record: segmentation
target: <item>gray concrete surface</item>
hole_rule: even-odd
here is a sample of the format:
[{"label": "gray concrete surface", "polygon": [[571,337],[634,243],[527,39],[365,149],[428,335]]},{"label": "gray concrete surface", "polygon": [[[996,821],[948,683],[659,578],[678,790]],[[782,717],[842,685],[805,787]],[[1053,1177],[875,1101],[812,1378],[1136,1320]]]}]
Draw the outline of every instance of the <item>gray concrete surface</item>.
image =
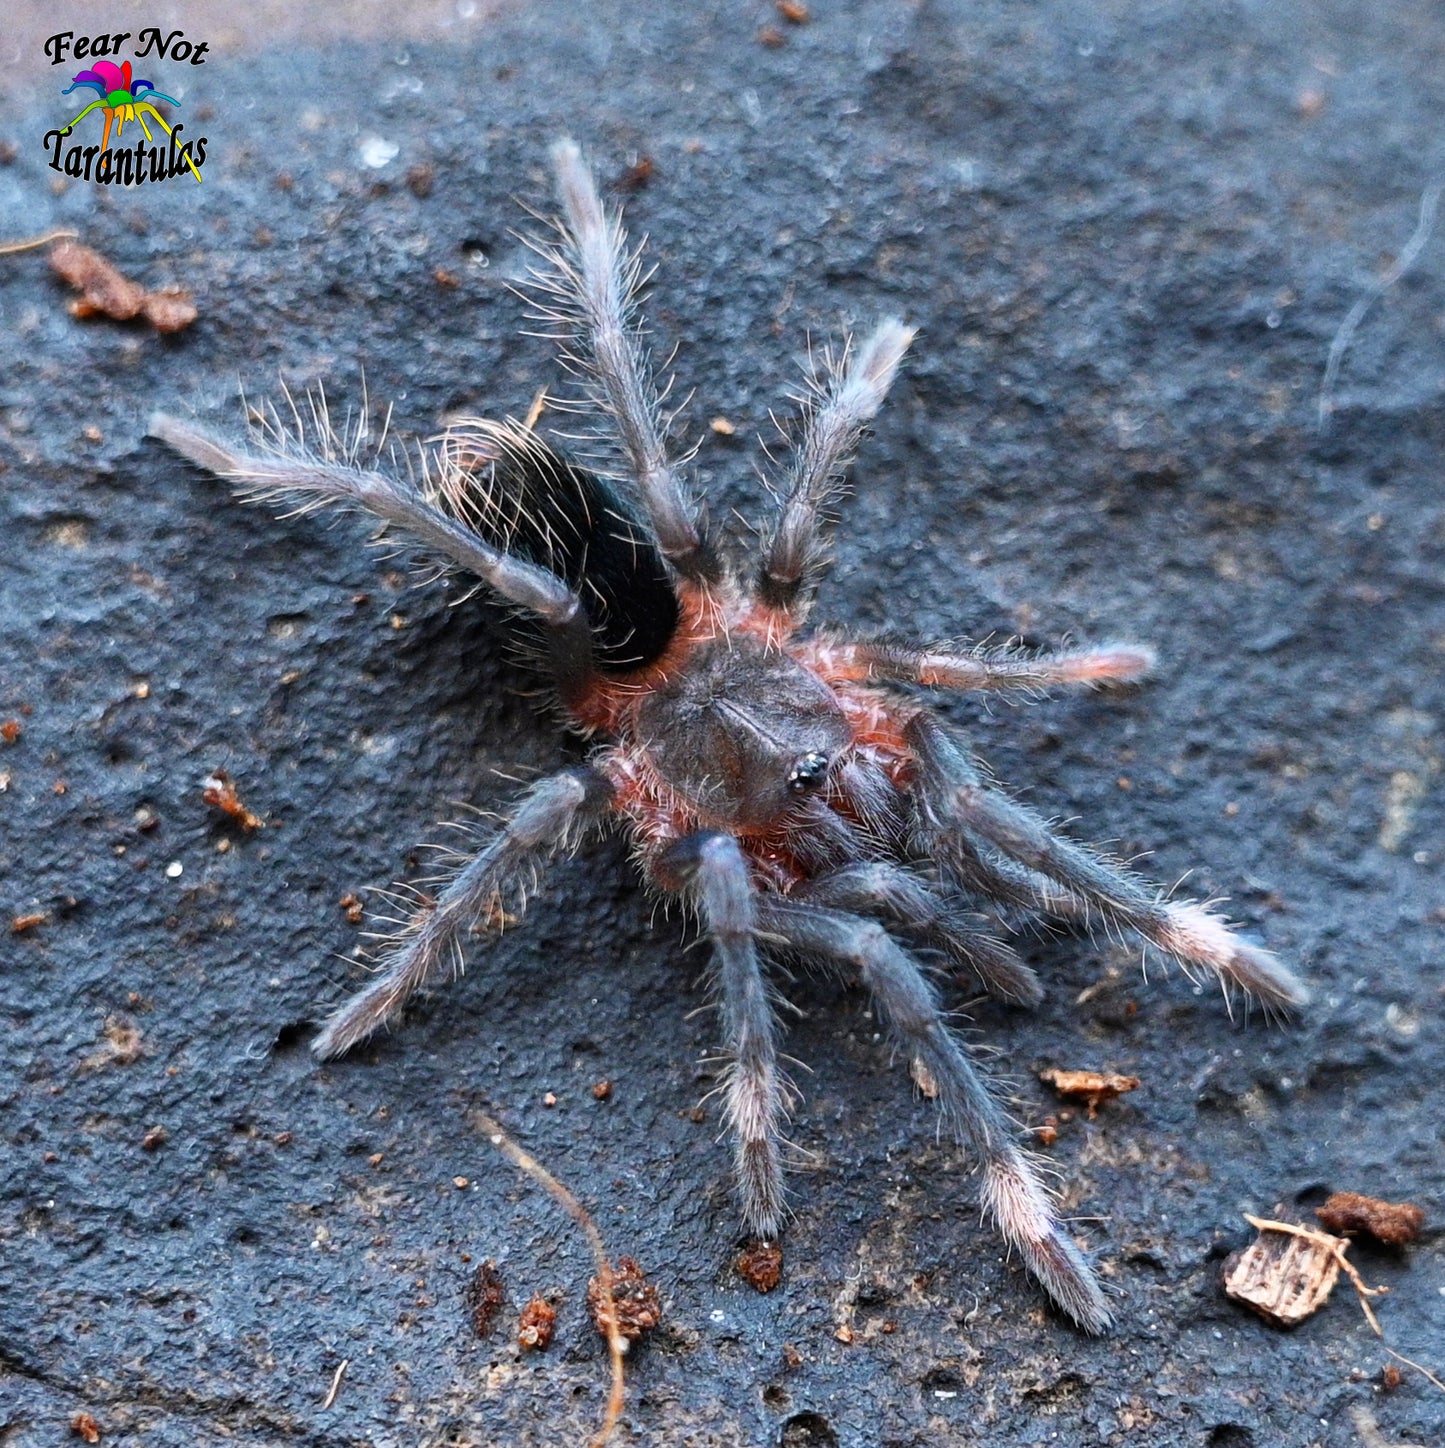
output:
[{"label": "gray concrete surface", "polygon": [[[182,118],[211,140],[204,178],[127,192],[53,183],[39,140],[64,107],[38,58],[9,72],[0,207],[8,236],[72,225],[140,281],[193,287],[202,317],[182,335],[71,317],[41,255],[0,258],[0,713],[24,728],[0,753],[0,865],[6,917],[45,912],[44,925],[0,939],[0,1443],[61,1444],[82,1409],[118,1444],[580,1445],[600,1416],[606,1367],[582,1308],[588,1253],[554,1206],[477,1138],[468,1116],[484,1102],[591,1207],[613,1251],[638,1256],[664,1292],[668,1323],[632,1357],[622,1442],[675,1445],[1349,1445],[1362,1407],[1391,1442],[1445,1443],[1445,1397],[1415,1372],[1382,1394],[1383,1351],[1346,1290],[1296,1332],[1273,1331],[1220,1296],[1220,1261],[1249,1238],[1240,1210],[1303,1210],[1340,1187],[1442,1207],[1442,722],[1445,237],[1371,308],[1343,361],[1331,428],[1316,430],[1317,390],[1335,329],[1410,236],[1425,185],[1444,174],[1445,22],[1434,5],[824,3],[797,29],[766,8],[547,3],[428,39],[230,44],[185,78]],[[273,520],[142,438],[158,404],[234,429],[240,400],[322,377],[332,398],[390,400],[400,432],[426,435],[453,408],[519,413],[556,369],[507,287],[523,266],[517,201],[545,204],[545,145],[570,131],[614,178],[642,154],[656,171],[628,208],[660,268],[648,301],[659,354],[677,350],[683,438],[705,438],[696,473],[720,511],[760,512],[759,445],[807,342],[894,309],[922,328],[905,376],[863,455],[823,615],[853,628],[1152,640],[1166,662],[1146,690],[1016,708],[947,703],[1001,777],[1039,806],[1231,911],[1316,983],[1317,1004],[1293,1027],[1230,1021],[1217,994],[1155,969],[1144,985],[1134,948],[1066,936],[1026,944],[1052,989],[1039,1012],[972,1011],[1031,1122],[1058,1108],[1035,1070],[1092,1065],[1139,1074],[1139,1092],[1062,1132],[1049,1154],[1120,1308],[1116,1335],[1088,1341],[1058,1320],[980,1222],[968,1178],[852,992],[796,982],[799,1170],[782,1287],[759,1297],[731,1271],[738,1240],[716,1110],[689,1117],[714,1080],[696,956],[652,910],[615,841],[561,869],[525,924],[375,1047],[323,1068],[304,1049],[314,1021],[359,975],[340,897],[413,877],[456,800],[498,809],[525,775],[578,755],[535,708],[485,606],[405,584],[354,521]],[[1391,1347],[1438,1370],[1445,1364],[1445,1270],[1438,1231],[1403,1256],[1357,1248]],[[470,1271],[494,1259],[511,1296],[495,1335],[476,1340],[462,1298]],[[535,1289],[561,1293],[558,1339],[546,1355],[518,1356],[514,1312]],[[245,838],[200,801],[200,780],[221,765],[270,826]],[[362,162],[369,137],[397,150],[380,168]]]}]

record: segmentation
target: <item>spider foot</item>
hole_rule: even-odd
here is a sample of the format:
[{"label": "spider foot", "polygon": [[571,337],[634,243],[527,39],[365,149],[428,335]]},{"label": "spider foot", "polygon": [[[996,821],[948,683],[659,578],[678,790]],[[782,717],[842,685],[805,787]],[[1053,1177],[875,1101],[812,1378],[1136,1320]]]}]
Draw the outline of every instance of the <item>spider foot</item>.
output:
[{"label": "spider foot", "polygon": [[1160,947],[1187,963],[1202,966],[1220,977],[1227,988],[1235,984],[1268,1007],[1287,1009],[1307,1004],[1310,998],[1308,987],[1272,954],[1241,939],[1223,921],[1195,902],[1177,902],[1165,906],[1166,917],[1155,938]]},{"label": "spider foot", "polygon": [[1007,1240],[1019,1249],[1029,1270],[1057,1305],[1085,1331],[1100,1335],[1110,1328],[1113,1320],[1103,1293],[1083,1254],[1055,1220],[1045,1191],[1020,1152],[1011,1151],[986,1164],[983,1183],[983,1201]]},{"label": "spider foot", "polygon": [[777,1237],[781,1231],[784,1213],[784,1195],[781,1159],[776,1140],[769,1138],[740,1142],[736,1154],[736,1180],[745,1222],[749,1231],[760,1239],[769,1240]]}]

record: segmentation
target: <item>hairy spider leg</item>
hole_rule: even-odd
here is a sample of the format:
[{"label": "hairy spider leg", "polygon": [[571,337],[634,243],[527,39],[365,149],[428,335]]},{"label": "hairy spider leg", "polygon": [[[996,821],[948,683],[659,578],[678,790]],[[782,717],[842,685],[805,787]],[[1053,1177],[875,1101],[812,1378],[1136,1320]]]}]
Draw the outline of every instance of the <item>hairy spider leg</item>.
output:
[{"label": "hairy spider leg", "polygon": [[[1087,921],[1089,904],[1049,879],[996,854],[986,854],[957,832],[941,853],[924,820],[912,805],[899,803],[913,816],[909,854],[939,864],[950,895],[961,889],[979,897],[1032,912],[1043,910],[1062,919]],[[820,674],[832,688],[855,730],[855,742],[884,755],[892,787],[910,799],[917,771],[917,760],[906,736],[907,725],[918,715],[930,718],[924,706],[900,696],[842,678],[832,667],[834,644],[805,639],[789,646],[789,653]]]},{"label": "hairy spider leg", "polygon": [[905,730],[921,764],[914,795],[931,837],[946,857],[964,830],[980,837],[1025,868],[1053,880],[1094,907],[1103,920],[1131,928],[1187,966],[1199,966],[1216,976],[1226,988],[1235,984],[1270,1007],[1287,1008],[1304,1004],[1309,996],[1303,984],[1270,953],[1247,943],[1196,901],[1165,901],[1154,888],[1051,831],[1036,815],[987,785],[965,751],[952,741],[939,721],[920,713]]},{"label": "hairy spider leg", "polygon": [[942,867],[950,883],[975,896],[1028,912],[1041,912],[1057,919],[1087,925],[1092,914],[1089,901],[1044,875],[1024,867],[1005,856],[984,851],[974,840],[959,831],[940,827],[923,811],[917,821],[918,848]]},{"label": "hairy spider leg", "polygon": [[781,1228],[784,1205],[782,1167],[779,1150],[780,1124],[786,1110],[786,1091],[777,1066],[776,1023],[756,947],[758,901],[749,878],[748,866],[735,836],[703,830],[679,840],[655,856],[653,874],[664,887],[683,893],[696,911],[713,947],[714,973],[727,1051],[732,1058],[725,1085],[726,1117],[735,1139],[736,1181],[748,1229],[765,1238],[775,1237]]},{"label": "hairy spider leg", "polygon": [[478,575],[507,601],[538,615],[550,627],[559,665],[585,676],[591,671],[592,641],[586,613],[576,591],[550,571],[500,551],[437,507],[414,484],[396,479],[378,470],[346,466],[313,456],[277,454],[253,455],[235,449],[204,432],[160,412],[150,420],[149,432],[196,464],[235,483],[243,493],[254,498],[292,500],[303,510],[327,506],[354,507],[406,532],[453,563]]},{"label": "hairy spider leg", "polygon": [[563,139],[551,149],[557,188],[565,218],[561,251],[541,250],[551,269],[535,278],[541,288],[562,303],[562,310],[547,312],[549,319],[569,323],[580,320],[582,356],[576,358],[596,382],[598,399],[612,419],[664,559],[683,577],[702,583],[716,582],[722,574],[702,509],[687,494],[662,441],[659,398],[630,318],[640,275],[636,256],[629,256],[620,219],[605,212],[590,171],[573,141]]},{"label": "hairy spider leg", "polygon": [[1144,645],[1115,644],[1034,654],[994,649],[959,650],[946,647],[867,642],[845,642],[819,645],[819,667],[833,679],[861,682],[901,682],[946,689],[1039,691],[1056,686],[1093,686],[1136,682],[1152,672],[1158,660],[1154,650]]},{"label": "hairy spider leg", "polygon": [[899,926],[920,943],[941,952],[973,973],[990,995],[1013,1004],[1028,1006],[1039,1004],[1045,994],[1037,976],[1011,948],[968,923],[962,911],[937,897],[921,879],[898,865],[879,861],[852,865],[807,882],[794,890],[792,898],[850,913],[881,917]]},{"label": "hairy spider leg", "polygon": [[789,950],[808,960],[857,973],[908,1056],[922,1064],[936,1084],[938,1108],[954,1138],[974,1153],[982,1171],[982,1201],[1006,1239],[1020,1251],[1027,1266],[1055,1302],[1085,1330],[1100,1334],[1112,1321],[1104,1296],[1082,1253],[1058,1225],[1043,1186],[1016,1140],[1013,1126],[989,1092],[956,1036],[948,1028],[935,991],[919,966],[876,921],[767,896],[759,901],[758,916],[761,928],[785,941]]},{"label": "hairy spider leg", "polygon": [[916,331],[893,318],[881,321],[856,350],[847,350],[840,362],[830,364],[821,397],[810,411],[773,533],[766,547],[756,586],[758,599],[768,607],[788,613],[799,623],[806,610],[805,585],[824,566],[834,507],[844,491],[844,473],[866,424],[877,414]]},{"label": "hairy spider leg", "polygon": [[538,782],[519,802],[509,821],[446,885],[433,908],[417,911],[385,954],[379,978],[336,1010],[311,1046],[323,1060],[341,1056],[395,1017],[415,991],[430,984],[445,970],[461,974],[463,934],[478,920],[498,931],[504,920],[518,917],[537,888],[542,867],[556,856],[572,854],[590,829],[604,819],[613,798],[613,786],[597,771],[583,767],[562,771]]}]

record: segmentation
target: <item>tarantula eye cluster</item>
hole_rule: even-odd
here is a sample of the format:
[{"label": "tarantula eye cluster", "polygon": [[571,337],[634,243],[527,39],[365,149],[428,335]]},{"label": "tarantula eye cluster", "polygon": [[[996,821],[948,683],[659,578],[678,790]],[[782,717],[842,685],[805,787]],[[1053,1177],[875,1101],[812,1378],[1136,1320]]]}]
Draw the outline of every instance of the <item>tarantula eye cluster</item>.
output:
[{"label": "tarantula eye cluster", "polygon": [[789,772],[787,782],[789,790],[796,794],[807,794],[817,789],[825,783],[829,767],[829,761],[826,755],[817,751],[809,751],[795,762]]},{"label": "tarantula eye cluster", "polygon": [[591,473],[526,424],[478,419],[453,426],[420,477],[396,477],[335,440],[318,405],[316,440],[289,434],[277,423],[254,449],[237,448],[165,415],[152,420],[152,433],[252,496],[363,511],[512,604],[552,674],[561,706],[593,745],[587,763],[534,783],[499,830],[391,943],[376,979],[335,1013],[314,1044],[319,1056],[337,1057],[398,1016],[410,995],[455,973],[472,924],[519,917],[547,862],[609,825],[629,832],[648,886],[685,902],[713,942],[712,986],[731,1066],[724,1085],[742,1212],[750,1230],[769,1238],[783,1225],[784,1187],[780,1150],[787,1105],[769,971],[774,958],[804,959],[865,987],[905,1058],[934,1081],[941,1122],[977,1164],[983,1206],[1053,1300],[1087,1331],[1104,1331],[1111,1317],[1104,1295],[946,1013],[916,950],[938,953],[1001,1000],[1027,1006],[1043,995],[1037,975],[998,933],[1029,914],[1132,933],[1173,959],[1281,1009],[1306,999],[1295,976],[1201,905],[1173,898],[1055,830],[988,781],[962,735],[899,685],[969,691],[1131,683],[1151,670],[1151,650],[1122,644],[1035,655],[930,645],[905,646],[810,635],[806,619],[851,453],[892,383],[914,333],[888,318],[825,367],[781,493],[782,503],[755,563],[731,567],[666,444],[658,394],[631,320],[640,267],[571,142],[553,150],[562,217],[552,240],[538,242],[537,300],[623,463],[621,483]]}]

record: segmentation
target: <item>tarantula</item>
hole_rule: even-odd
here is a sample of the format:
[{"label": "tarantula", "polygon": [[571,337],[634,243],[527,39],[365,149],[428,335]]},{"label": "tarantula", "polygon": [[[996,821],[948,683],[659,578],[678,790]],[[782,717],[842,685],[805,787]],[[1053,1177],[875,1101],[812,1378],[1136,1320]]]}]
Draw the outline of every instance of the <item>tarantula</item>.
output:
[{"label": "tarantula", "polygon": [[990,995],[1025,1006],[1042,998],[1038,976],[973,913],[980,905],[1133,931],[1171,957],[1281,1009],[1306,999],[1296,976],[1200,904],[1174,899],[1056,831],[990,783],[959,733],[896,684],[972,691],[1131,683],[1151,670],[1151,650],[1123,645],[1041,654],[855,641],[803,631],[852,451],[885,397],[914,332],[889,318],[824,369],[761,558],[746,570],[725,564],[718,538],[666,449],[660,403],[632,315],[641,266],[571,141],[552,150],[562,216],[534,274],[544,315],[561,329],[565,356],[609,428],[621,462],[615,479],[577,465],[523,424],[470,421],[450,428],[404,479],[358,461],[324,427],[320,447],[277,427],[268,449],[243,452],[164,415],[152,420],[153,435],[253,496],[360,509],[479,579],[532,626],[566,716],[594,745],[587,763],[536,782],[496,834],[388,944],[377,979],[334,1013],[313,1046],[321,1058],[338,1057],[397,1016],[412,993],[461,968],[464,934],[509,923],[536,888],[543,867],[611,820],[628,829],[646,882],[689,907],[713,945],[713,982],[729,1063],[723,1089],[745,1225],[766,1239],[780,1232],[785,1206],[780,1140],[789,1100],[766,961],[777,956],[837,970],[865,985],[904,1054],[932,1080],[943,1124],[978,1163],[984,1207],[1054,1301],[1086,1331],[1106,1330],[1110,1308],[1084,1256],[1062,1227],[1013,1126],[948,1022],[930,975],[894,933],[970,971]]}]

